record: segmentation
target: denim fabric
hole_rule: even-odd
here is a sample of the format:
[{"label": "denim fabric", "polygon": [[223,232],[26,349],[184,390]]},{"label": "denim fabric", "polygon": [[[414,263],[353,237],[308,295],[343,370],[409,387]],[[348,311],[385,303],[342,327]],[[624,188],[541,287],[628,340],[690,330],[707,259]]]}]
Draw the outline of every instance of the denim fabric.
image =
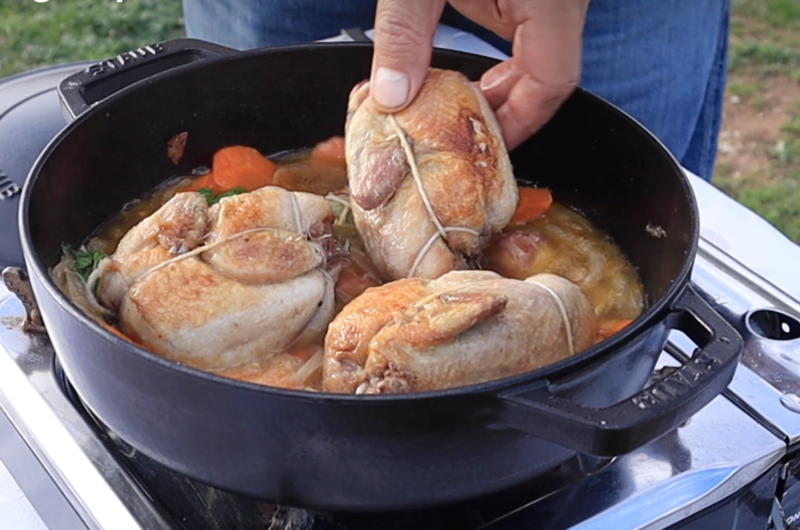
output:
[{"label": "denim fabric", "polygon": [[338,35],[342,29],[357,27],[365,30],[374,27],[376,0],[183,0],[184,17],[188,36],[202,39],[242,50],[260,47],[309,42]]},{"label": "denim fabric", "polygon": [[656,135],[684,166],[707,180],[711,177],[721,119],[726,66],[729,0],[591,0],[584,35],[582,86],[615,104],[630,114]]},{"label": "denim fabric", "polygon": [[[581,86],[622,108],[655,134],[685,167],[707,180],[711,178],[721,120],[725,76],[730,0],[591,0],[584,30],[583,68]],[[376,0],[183,0],[187,33],[191,36],[241,49],[311,41],[336,35],[344,28],[357,27],[365,29],[373,26]],[[441,22],[473,33],[506,53],[510,53],[509,43],[464,18],[448,6]]]}]

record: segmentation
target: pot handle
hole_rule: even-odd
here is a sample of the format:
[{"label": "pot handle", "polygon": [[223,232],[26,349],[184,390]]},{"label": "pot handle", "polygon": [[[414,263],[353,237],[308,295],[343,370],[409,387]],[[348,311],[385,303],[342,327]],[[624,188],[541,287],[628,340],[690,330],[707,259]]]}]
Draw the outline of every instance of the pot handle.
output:
[{"label": "pot handle", "polygon": [[682,331],[701,347],[678,368],[631,398],[604,408],[595,408],[578,404],[564,397],[553,394],[547,383],[501,393],[500,397],[507,406],[504,420],[525,431],[579,452],[601,456],[616,456],[630,452],[671,431],[687,420],[726,388],[733,376],[743,348],[743,342],[737,331],[702,299],[692,286],[688,285],[676,300],[667,322],[670,328]]},{"label": "pot handle", "polygon": [[57,88],[64,116],[67,122],[71,122],[95,104],[113,94],[137,82],[166,71],[198,61],[238,53],[234,49],[195,39],[186,39],[170,40],[129,51],[112,58],[96,63],[64,79]]}]

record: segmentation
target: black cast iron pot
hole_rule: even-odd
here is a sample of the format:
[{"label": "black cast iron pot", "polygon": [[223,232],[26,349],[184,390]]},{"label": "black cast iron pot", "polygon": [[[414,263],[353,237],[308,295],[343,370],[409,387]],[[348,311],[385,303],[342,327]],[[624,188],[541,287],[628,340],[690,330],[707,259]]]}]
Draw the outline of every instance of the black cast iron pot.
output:
[{"label": "black cast iron pot", "polygon": [[[311,45],[240,53],[187,39],[146,48],[96,65],[62,83],[60,91],[73,122],[43,151],[24,186],[20,218],[24,254],[40,309],[60,361],[79,395],[99,418],[132,446],[175,470],[224,489],[299,506],[342,511],[372,511],[416,508],[484,495],[531,479],[578,453],[620,456],[676,428],[723,390],[732,377],[741,349],[741,338],[695,292],[688,282],[698,240],[698,215],[688,181],[667,151],[646,131],[618,109],[579,89],[545,128],[511,155],[518,179],[550,188],[558,200],[579,210],[615,238],[639,272],[649,299],[649,310],[623,332],[579,355],[532,373],[463,388],[414,395],[354,396],[289,391],[229,380],[164,360],[106,332],[64,297],[48,276],[48,269],[58,262],[62,242],[80,242],[133,198],[140,197],[167,178],[209,164],[212,153],[225,145],[244,144],[268,153],[308,146],[342,132],[350,87],[368,76],[372,52],[370,45]],[[671,329],[681,329],[701,347],[681,368],[648,389],[642,391]],[[474,79],[496,62],[487,58],[437,50],[433,66],[460,70]],[[176,167],[167,156],[167,140],[187,130],[186,152]]]}]

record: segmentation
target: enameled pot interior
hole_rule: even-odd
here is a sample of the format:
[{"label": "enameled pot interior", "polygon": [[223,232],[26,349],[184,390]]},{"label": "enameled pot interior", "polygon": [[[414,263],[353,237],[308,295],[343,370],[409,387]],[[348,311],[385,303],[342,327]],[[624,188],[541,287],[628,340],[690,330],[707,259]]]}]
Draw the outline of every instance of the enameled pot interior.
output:
[{"label": "enameled pot interior", "polygon": [[[370,46],[345,45],[337,46],[311,46],[248,53],[192,65],[153,78],[117,94],[70,126],[33,170],[24,234],[43,266],[50,267],[59,260],[62,242],[78,243],[131,200],[141,196],[169,177],[187,174],[197,166],[210,165],[212,153],[223,146],[237,144],[249,145],[267,154],[309,146],[343,132],[348,93],[354,84],[368,77],[371,58]],[[551,189],[557,199],[580,211],[611,235],[638,269],[651,305],[657,305],[674,283],[686,280],[697,237],[697,219],[693,199],[686,180],[670,155],[647,133],[624,114],[590,94],[578,90],[544,129],[511,154],[517,179]],[[495,61],[463,54],[442,51],[434,57],[434,66],[461,70],[474,80]],[[176,166],[167,155],[167,141],[181,132],[189,132],[184,156]]]}]

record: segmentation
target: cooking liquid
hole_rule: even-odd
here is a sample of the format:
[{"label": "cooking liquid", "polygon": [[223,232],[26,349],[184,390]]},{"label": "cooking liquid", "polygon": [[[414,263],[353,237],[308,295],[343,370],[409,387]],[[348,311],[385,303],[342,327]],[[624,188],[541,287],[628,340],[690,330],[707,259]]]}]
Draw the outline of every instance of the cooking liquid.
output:
[{"label": "cooking liquid", "polygon": [[[580,214],[555,202],[544,215],[525,224],[508,228],[494,238],[478,262],[481,267],[511,278],[523,279],[534,274],[548,272],[568,278],[579,286],[595,308],[598,321],[598,341],[606,338],[640,315],[645,306],[643,289],[634,269],[611,239]],[[336,290],[337,311],[366,288],[381,283],[366,253],[347,206],[347,175],[343,165],[310,159],[310,148],[270,157],[279,167],[273,178],[274,184],[291,191],[304,191],[328,197],[337,216],[333,231],[342,244],[350,244],[349,263],[342,272]],[[221,375],[255,383],[319,391],[319,371],[313,367],[321,364],[322,344],[274,354],[264,363],[255,363],[226,370]],[[180,177],[168,181],[145,197],[130,203],[95,232],[86,242],[86,249],[112,254],[121,239],[131,228],[154,212],[197,177]],[[68,269],[70,260],[66,255],[51,273],[55,281],[73,302],[107,327],[116,325],[115,318],[99,311],[88,302],[83,285]]]}]

